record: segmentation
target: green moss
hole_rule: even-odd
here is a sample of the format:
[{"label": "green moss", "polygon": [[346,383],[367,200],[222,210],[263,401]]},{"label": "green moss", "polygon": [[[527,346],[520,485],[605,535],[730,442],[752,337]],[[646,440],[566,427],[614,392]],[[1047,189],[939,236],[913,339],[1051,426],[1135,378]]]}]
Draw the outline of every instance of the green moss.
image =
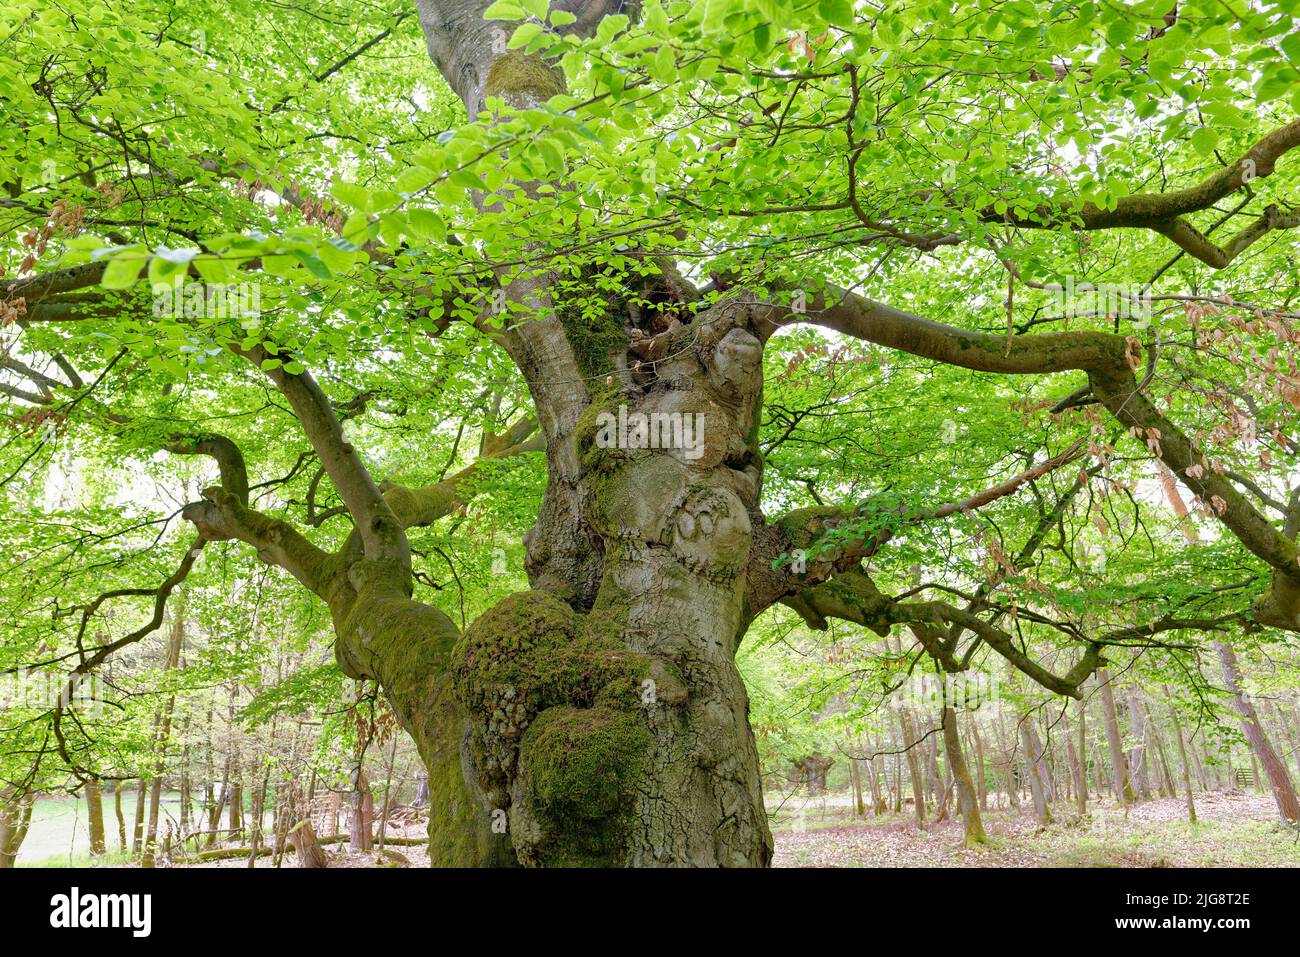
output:
[{"label": "green moss", "polygon": [[619,405],[628,400],[616,382],[607,382],[603,379],[596,379],[588,385],[592,401],[579,417],[575,425],[575,444],[581,464],[587,471],[607,471],[613,463],[614,457],[608,454],[611,450],[598,448],[595,443],[599,427],[598,419],[603,411],[617,416]]},{"label": "green moss", "polygon": [[385,500],[404,527],[408,527],[421,521],[427,522],[431,517],[443,515],[450,511],[455,501],[455,495],[452,489],[444,485],[439,484],[421,488],[410,488],[395,485],[388,488],[384,493]]},{"label": "green moss", "polygon": [[488,861],[489,851],[485,844],[487,829],[483,809],[473,797],[466,783],[459,751],[459,742],[464,738],[466,717],[446,686],[449,682],[444,675],[436,705],[426,717],[427,725],[422,729],[429,739],[421,750],[425,757],[430,795],[428,832],[431,865],[436,866],[478,866]]},{"label": "green moss", "polygon": [[650,670],[649,658],[620,647],[618,621],[605,618],[586,619],[549,593],[531,591],[514,594],[474,621],[452,654],[457,693],[473,714],[489,718],[509,702],[512,711],[521,706],[533,713],[556,704],[590,704],[610,685],[622,679],[639,682]]},{"label": "green moss", "polygon": [[549,593],[530,591],[511,595],[470,625],[452,654],[452,678],[458,700],[466,706],[473,723],[472,748],[484,791],[499,794],[519,794],[514,784],[523,781],[531,813],[545,832],[546,863],[581,863],[599,860],[619,847],[616,837],[651,738],[641,705],[642,681],[652,676],[672,700],[684,700],[684,685],[659,662],[624,647],[625,612],[606,606],[585,617]]},{"label": "green moss", "polygon": [[533,98],[540,102],[565,91],[563,75],[539,56],[529,55],[522,50],[513,50],[499,57],[491,64],[484,85],[484,94],[489,97],[500,97],[508,101],[522,97]]},{"label": "green moss", "polygon": [[624,328],[622,303],[612,299],[586,303],[576,300],[565,301],[563,297],[557,307],[557,314],[565,330],[566,336],[580,370],[587,379],[594,381],[613,372],[615,366],[610,356],[627,351],[628,337]]},{"label": "green moss", "polygon": [[522,768],[533,795],[542,806],[567,819],[590,820],[606,816],[616,810],[633,790],[640,777],[644,756],[650,742],[648,730],[635,715],[607,708],[586,708],[556,707],[543,712],[531,725],[524,741]]},{"label": "green moss", "polygon": [[775,523],[777,527],[794,547],[809,547],[830,528],[833,521],[843,518],[843,510],[829,506],[814,506],[788,512]]},{"label": "green moss", "polygon": [[530,726],[522,748],[522,771],[534,809],[548,831],[539,863],[550,866],[608,865],[620,854],[633,799],[651,742],[648,730],[635,714],[603,707],[583,709],[563,707],[546,710]]}]

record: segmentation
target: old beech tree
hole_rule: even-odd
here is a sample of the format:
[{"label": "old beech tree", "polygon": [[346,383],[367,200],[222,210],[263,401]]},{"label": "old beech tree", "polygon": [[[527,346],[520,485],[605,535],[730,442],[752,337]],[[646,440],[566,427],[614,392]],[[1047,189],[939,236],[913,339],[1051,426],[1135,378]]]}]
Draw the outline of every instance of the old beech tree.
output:
[{"label": "old beech tree", "polygon": [[[448,865],[767,866],[773,849],[736,653],[755,618],[780,602],[818,628],[834,617],[918,642],[944,672],[961,672],[982,647],[1055,694],[1075,698],[1115,645],[1190,629],[1300,631],[1300,507],[1289,489],[1220,465],[1203,429],[1181,424],[1165,393],[1171,362],[1218,362],[1286,458],[1295,446],[1268,410],[1294,401],[1291,321],[1249,272],[1244,307],[1212,282],[1260,254],[1263,269],[1280,269],[1296,218],[1281,182],[1300,137],[1289,99],[1295,43],[1279,43],[1282,12],[1240,22],[1212,3],[1064,4],[1048,15],[1043,5],[717,2],[411,0],[361,29],[335,25],[334,46],[254,95],[223,81],[173,108],[197,120],[173,133],[161,102],[185,57],[208,56],[225,70],[220,31],[197,54],[158,21],[97,57],[85,25],[33,19],[19,38],[23,87],[5,106],[31,137],[10,154],[9,206],[36,212],[23,264],[11,263],[0,306],[25,339],[12,353],[5,392],[65,427],[80,416],[107,434],[130,428],[130,403],[102,402],[94,389],[144,356],[206,356],[208,375],[267,383],[267,400],[292,411],[321,486],[333,486],[350,529],[340,548],[319,545],[319,521],[259,510],[249,498],[262,466],[246,459],[237,427],[160,433],[156,450],[213,461],[220,478],[182,511],[196,536],[156,596],[154,620],[97,641],[76,667],[86,672],[161,622],[167,598],[209,542],[242,542],[328,605],[343,674],[378,683],[429,768],[433,862]],[[1215,606],[1137,614],[1117,630],[1087,632],[1027,606],[1019,613],[1061,633],[1067,651],[1046,658],[1021,640],[997,583],[881,583],[870,564],[915,530],[1001,502],[1059,471],[1084,485],[1105,469],[1118,441],[1165,465],[1187,495],[1253,558],[1259,583]],[[1024,437],[1029,457],[954,496],[901,505],[824,488],[813,506],[773,511],[764,500],[764,352],[775,338],[810,325],[844,341],[971,371],[971,388],[998,390],[1009,378],[1042,380],[1047,433]],[[316,333],[328,325],[329,298],[291,298],[309,288],[359,293],[348,323],[389,323],[505,355],[527,387],[531,411],[484,434],[477,462],[428,486],[395,481],[352,438],[369,400]],[[410,535],[461,510],[485,464],[534,453],[546,457],[546,490],[525,543],[528,583],[461,629],[419,591]],[[358,184],[320,158],[292,170],[302,129],[351,122],[364,141],[366,125],[316,99],[415,27],[428,47],[424,88],[451,88],[464,111],[449,133],[388,157],[394,180]],[[177,282],[263,282],[263,326],[203,313],[158,318],[156,288]],[[1177,268],[1132,275],[1107,306],[1071,319],[1056,302],[1071,267],[1064,249]],[[701,449],[612,447],[595,441],[601,412],[700,417]],[[921,268],[981,271],[981,301],[949,300],[949,315],[917,315],[925,296],[886,302],[888,277],[909,288]],[[161,213],[176,195],[220,209],[275,199],[270,226]],[[120,50],[136,43],[145,78],[125,103]],[[1224,335],[1195,338],[1187,315],[1211,324],[1237,308],[1243,318]],[[76,176],[40,181],[41,148]],[[123,346],[94,365],[95,333]],[[1055,532],[1050,507],[1026,554]],[[58,120],[69,142],[42,140]],[[1154,300],[1161,320],[1137,321]]]}]

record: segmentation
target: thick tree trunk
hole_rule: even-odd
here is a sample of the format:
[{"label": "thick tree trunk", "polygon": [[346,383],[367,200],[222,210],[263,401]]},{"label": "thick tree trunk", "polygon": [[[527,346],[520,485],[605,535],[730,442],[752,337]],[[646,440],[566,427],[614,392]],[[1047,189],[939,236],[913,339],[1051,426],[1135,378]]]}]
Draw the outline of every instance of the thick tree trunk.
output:
[{"label": "thick tree trunk", "polygon": [[1234,706],[1240,716],[1243,732],[1250,745],[1252,756],[1257,758],[1268,778],[1280,816],[1285,820],[1300,824],[1300,802],[1286,768],[1276,753],[1263,728],[1253,705],[1241,688],[1241,675],[1234,650],[1228,643],[1220,640],[1215,645],[1224,674],[1225,684],[1232,694]]},{"label": "thick tree trunk", "polygon": [[[666,354],[631,368],[628,354],[640,306],[614,301],[605,317],[569,315],[549,276],[499,276],[508,298],[533,313],[502,336],[504,345],[527,379],[546,441],[548,483],[536,525],[527,538],[526,568],[533,590],[508,599],[473,622],[451,656],[445,684],[430,697],[428,663],[397,644],[409,640],[413,617],[422,615],[430,636],[442,628],[431,613],[413,609],[396,579],[378,607],[371,579],[355,582],[358,602],[341,623],[343,633],[371,632],[366,649],[344,641],[345,671],[375,674],[419,747],[430,774],[432,835],[488,830],[474,848],[453,846],[433,860],[615,865],[767,865],[772,847],[761,795],[757,750],[747,720],[748,701],[733,659],[749,621],[746,574],[759,511],[760,473],[754,426],[759,410],[762,340],[770,331],[745,309],[713,310],[690,319],[689,349],[671,345],[671,336],[686,338],[686,325],[663,314]],[[474,116],[491,96],[515,107],[531,107],[564,90],[561,74],[535,57],[504,49],[501,26],[481,20],[486,1],[418,0],[430,56]],[[586,32],[620,3],[562,3],[578,15],[567,31]],[[675,441],[649,443],[636,424],[642,414],[675,430]],[[408,618],[403,636],[384,635],[384,616]],[[682,289],[668,278],[664,301],[682,300]]]},{"label": "thick tree trunk", "polygon": [[299,868],[328,868],[328,858],[315,832],[309,817],[303,817],[301,821],[289,830],[288,842],[296,852]]}]

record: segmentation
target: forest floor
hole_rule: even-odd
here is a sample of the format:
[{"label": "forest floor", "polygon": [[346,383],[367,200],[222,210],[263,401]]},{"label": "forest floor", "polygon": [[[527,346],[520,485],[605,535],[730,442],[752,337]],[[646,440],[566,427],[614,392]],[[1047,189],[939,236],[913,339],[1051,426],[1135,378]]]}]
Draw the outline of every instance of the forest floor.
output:
[{"label": "forest floor", "polygon": [[[991,846],[976,850],[964,848],[962,822],[953,818],[918,829],[909,807],[904,814],[853,819],[850,794],[832,793],[812,798],[801,794],[771,796],[768,809],[775,845],[776,867],[1300,867],[1300,832],[1280,826],[1272,797],[1255,793],[1207,792],[1195,795],[1199,823],[1190,824],[1183,799],[1159,798],[1133,806],[1127,813],[1108,798],[1091,802],[1089,816],[1081,821],[1073,807],[1062,802],[1053,809],[1058,820],[1046,827],[1039,827],[1027,802],[1010,809],[1003,794],[989,797],[1000,805],[982,813]],[[422,843],[392,845],[384,852],[352,852],[344,841],[325,845],[331,868],[428,867],[428,853]],[[92,866],[85,852],[52,854],[44,839],[19,866]],[[247,868],[247,855],[224,860],[164,863],[169,867]],[[388,836],[422,842],[425,823],[389,824]],[[54,832],[55,814],[73,816],[77,809],[51,803],[49,829]],[[122,866],[125,856],[115,853],[93,861],[96,866]],[[271,857],[258,857],[256,867],[273,867]],[[291,850],[282,862],[285,867],[297,866]],[[328,833],[322,819],[317,831]]]},{"label": "forest floor", "polygon": [[[376,848],[368,852],[351,851],[346,841],[323,846],[328,860],[328,867],[335,868],[413,867],[418,868],[429,868],[428,850],[425,844],[388,845],[382,852]],[[422,841],[427,840],[426,823],[422,820],[408,825],[388,825],[386,837]],[[221,868],[248,868],[247,855],[238,858],[215,861],[180,863],[176,862],[166,865],[176,867]],[[296,867],[296,857],[292,850],[286,850],[282,866]],[[256,867],[273,867],[273,862],[269,855],[257,859]]]},{"label": "forest floor", "polygon": [[982,815],[992,845],[983,849],[965,849],[961,819],[929,822],[922,831],[911,814],[852,819],[850,795],[835,793],[819,799],[794,796],[769,809],[775,843],[775,867],[1300,867],[1300,832],[1280,825],[1272,797],[1240,792],[1211,792],[1195,795],[1198,824],[1189,823],[1184,799],[1160,798],[1134,805],[1127,813],[1108,799],[1092,802],[1088,818],[1080,820],[1074,808],[1057,805],[1055,823],[1040,828],[1030,806],[991,808]]}]

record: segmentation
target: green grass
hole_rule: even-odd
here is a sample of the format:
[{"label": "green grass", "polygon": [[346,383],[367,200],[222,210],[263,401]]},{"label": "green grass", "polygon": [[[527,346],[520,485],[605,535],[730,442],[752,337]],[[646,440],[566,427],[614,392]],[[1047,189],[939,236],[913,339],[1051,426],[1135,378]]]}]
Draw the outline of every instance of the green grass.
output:
[{"label": "green grass", "polygon": [[[39,797],[34,806],[29,832],[20,850],[16,863],[18,867],[50,867],[103,865],[110,866],[122,863],[118,845],[118,827],[112,793],[103,795],[103,809],[106,843],[109,850],[119,854],[116,860],[110,855],[93,859],[90,854],[87,809],[84,797]],[[132,834],[137,797],[135,789],[122,794],[122,808],[129,843]],[[179,792],[169,792],[162,795],[162,829],[169,815],[174,822],[179,814]]]}]

